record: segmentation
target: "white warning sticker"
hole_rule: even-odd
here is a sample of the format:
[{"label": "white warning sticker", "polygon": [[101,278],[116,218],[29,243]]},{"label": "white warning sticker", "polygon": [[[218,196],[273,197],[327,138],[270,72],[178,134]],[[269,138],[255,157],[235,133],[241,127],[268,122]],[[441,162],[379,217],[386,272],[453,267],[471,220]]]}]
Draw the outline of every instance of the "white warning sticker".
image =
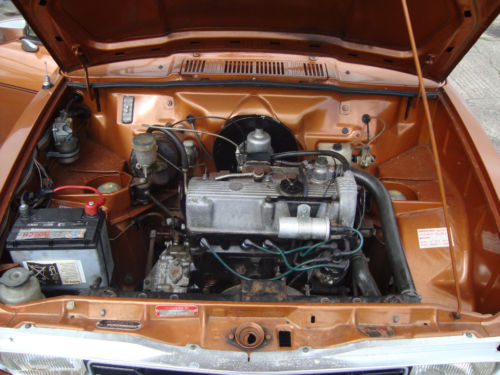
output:
[{"label": "white warning sticker", "polygon": [[184,316],[182,317],[191,316],[198,316],[198,307],[195,305],[159,305],[155,306],[155,316],[162,317],[175,317]]},{"label": "white warning sticker", "polygon": [[417,230],[418,234],[419,247],[422,249],[448,247],[449,245],[448,236],[446,227],[441,227],[437,228],[422,228]]},{"label": "white warning sticker", "polygon": [[43,286],[60,285],[77,285],[86,283],[85,275],[80,260],[53,260],[45,261],[35,260],[33,261],[27,261],[23,262],[24,267],[33,272]]}]

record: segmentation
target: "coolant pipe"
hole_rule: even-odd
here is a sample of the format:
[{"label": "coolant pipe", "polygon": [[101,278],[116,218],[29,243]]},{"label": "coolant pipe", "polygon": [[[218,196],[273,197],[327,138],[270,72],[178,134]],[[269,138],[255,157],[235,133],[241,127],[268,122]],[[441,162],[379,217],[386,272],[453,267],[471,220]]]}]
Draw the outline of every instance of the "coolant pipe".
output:
[{"label": "coolant pipe", "polygon": [[367,297],[377,297],[381,296],[380,290],[379,290],[373,277],[369,269],[368,263],[366,258],[363,253],[358,253],[351,258],[351,263],[353,279],[355,284],[360,291],[362,296]]},{"label": "coolant pipe", "polygon": [[402,245],[396,220],[393,209],[391,198],[384,185],[374,176],[364,171],[358,169],[352,168],[352,172],[357,183],[366,188],[373,197],[378,208],[379,216],[390,265],[393,272],[395,282],[399,293],[409,295],[418,296]]}]

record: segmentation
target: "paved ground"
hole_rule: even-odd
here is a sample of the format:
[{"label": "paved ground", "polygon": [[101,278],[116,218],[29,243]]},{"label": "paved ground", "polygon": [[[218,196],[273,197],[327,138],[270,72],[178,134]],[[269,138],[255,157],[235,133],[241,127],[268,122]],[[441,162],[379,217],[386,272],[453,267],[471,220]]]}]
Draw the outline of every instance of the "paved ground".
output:
[{"label": "paved ground", "polygon": [[13,6],[11,2],[7,0],[0,0],[0,20],[1,20],[15,16],[19,15],[17,9]]},{"label": "paved ground", "polygon": [[500,15],[485,32],[451,74],[450,80],[460,92],[473,112],[480,122],[500,154]]},{"label": "paved ground", "polygon": [[[500,15],[477,42],[451,74],[450,79],[465,99],[472,111],[477,117],[500,154]],[[11,4],[9,0],[0,0],[0,20],[18,15],[16,8]]]}]

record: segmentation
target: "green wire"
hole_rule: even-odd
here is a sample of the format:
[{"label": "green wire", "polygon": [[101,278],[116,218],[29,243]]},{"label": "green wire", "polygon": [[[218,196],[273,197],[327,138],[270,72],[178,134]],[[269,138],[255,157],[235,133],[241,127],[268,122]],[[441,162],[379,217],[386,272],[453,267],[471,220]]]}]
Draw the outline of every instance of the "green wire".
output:
[{"label": "green wire", "polygon": [[[276,247],[277,252],[255,244],[251,245],[264,252],[275,255],[280,255],[283,259],[288,270],[282,274],[269,279],[270,280],[278,280],[288,275],[292,272],[308,271],[314,269],[328,267],[330,264],[321,264],[304,267],[307,264],[312,263],[315,259],[311,259],[299,264],[298,266],[294,266],[289,263],[286,255],[292,253],[303,250],[307,250],[305,252],[301,252],[300,255],[304,257],[317,248],[331,242],[331,240],[323,241],[311,246],[303,246],[286,251],[284,251],[278,247]],[[241,274],[232,268],[210,247],[207,248],[221,264],[229,271],[236,276],[244,280],[250,281],[254,279]],[[349,255],[355,254],[361,250],[364,243],[364,239],[361,232],[354,228],[348,228],[353,232],[358,235],[360,242],[357,248],[349,253]]]},{"label": "green wire", "polygon": [[[250,281],[253,280],[257,280],[246,276],[241,274],[232,268],[226,263],[224,261],[212,248],[209,248],[209,250],[220,263],[229,271],[236,276],[244,280]],[[292,270],[288,270],[288,271],[282,274],[269,279],[270,280],[278,280],[288,275],[292,272],[294,272]]]},{"label": "green wire", "polygon": [[[291,271],[305,271],[314,269],[328,266],[330,264],[322,264],[306,267],[302,267],[306,264],[310,263],[315,260],[310,260],[300,264],[296,267],[290,264],[286,256],[286,252],[277,247],[276,248],[278,252],[275,252],[266,248],[254,244],[254,246],[258,249],[268,253],[275,254],[280,254],[283,259],[287,268]],[[292,249],[296,251],[298,249]]]},{"label": "green wire", "polygon": [[[358,238],[359,238],[360,242],[357,248],[353,250],[348,253],[349,255],[353,255],[360,251],[362,248],[364,244],[364,239],[362,233],[358,230],[354,228],[347,228],[350,230],[356,234],[357,234]],[[331,240],[322,242],[319,243],[311,246],[304,252],[303,252],[299,254],[303,257],[307,256],[310,252],[319,247],[324,245],[331,241]],[[290,252],[295,251],[297,251],[298,247],[297,249],[290,250]]]}]

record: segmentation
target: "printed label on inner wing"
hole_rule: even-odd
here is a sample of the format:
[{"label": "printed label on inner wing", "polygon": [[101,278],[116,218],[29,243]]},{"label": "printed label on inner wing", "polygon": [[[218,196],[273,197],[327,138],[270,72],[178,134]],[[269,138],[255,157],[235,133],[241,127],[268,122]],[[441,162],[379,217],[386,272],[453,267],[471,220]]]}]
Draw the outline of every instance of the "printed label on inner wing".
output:
[{"label": "printed label on inner wing", "polygon": [[169,317],[184,316],[182,317],[191,316],[198,316],[198,307],[195,305],[159,305],[155,306],[155,316],[162,317]]},{"label": "printed label on inner wing", "polygon": [[419,246],[421,249],[436,248],[441,248],[448,247],[449,245],[447,229],[446,227],[440,227],[436,228],[422,228],[417,230],[418,236]]}]

